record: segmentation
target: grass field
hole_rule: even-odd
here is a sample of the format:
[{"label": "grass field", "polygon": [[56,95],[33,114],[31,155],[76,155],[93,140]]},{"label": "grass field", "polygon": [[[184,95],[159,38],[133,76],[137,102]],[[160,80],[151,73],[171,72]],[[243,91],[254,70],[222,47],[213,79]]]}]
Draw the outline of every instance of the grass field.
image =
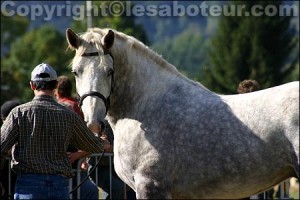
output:
[{"label": "grass field", "polygon": [[297,187],[295,187],[291,188],[290,191],[290,198],[292,198],[296,200],[296,199],[300,199],[299,192],[299,184],[297,189]]},{"label": "grass field", "polygon": [[296,178],[292,178],[291,180],[290,178],[290,182],[289,197],[292,199],[300,199],[299,194],[299,183]]}]

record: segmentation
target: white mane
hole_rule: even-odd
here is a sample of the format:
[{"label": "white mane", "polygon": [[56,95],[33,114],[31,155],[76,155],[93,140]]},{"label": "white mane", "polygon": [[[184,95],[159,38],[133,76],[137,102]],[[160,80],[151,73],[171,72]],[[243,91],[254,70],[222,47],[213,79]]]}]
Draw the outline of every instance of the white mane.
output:
[{"label": "white mane", "polygon": [[[115,34],[115,40],[112,49],[113,52],[122,52],[122,49],[126,49],[128,52],[128,49],[136,51],[140,54],[144,54],[148,61],[151,60],[159,66],[163,68],[168,70],[177,77],[182,78],[191,83],[199,86],[207,90],[203,85],[197,82],[191,80],[184,76],[183,74],[179,73],[176,67],[168,62],[160,55],[144,44],[140,41],[133,37],[117,31],[113,30]],[[79,36],[85,41],[77,52],[76,56],[82,55],[85,51],[90,42],[92,42],[96,44],[98,50],[103,53],[101,46],[101,39],[108,31],[113,29],[104,28],[106,29],[94,28],[89,28],[88,31]]]}]

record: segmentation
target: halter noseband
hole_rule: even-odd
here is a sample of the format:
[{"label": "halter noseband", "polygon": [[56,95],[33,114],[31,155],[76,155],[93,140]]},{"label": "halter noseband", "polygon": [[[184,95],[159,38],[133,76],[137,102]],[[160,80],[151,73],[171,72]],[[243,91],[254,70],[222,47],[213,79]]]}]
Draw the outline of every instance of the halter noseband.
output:
[{"label": "halter noseband", "polygon": [[107,114],[107,112],[110,106],[110,94],[106,99],[101,93],[94,91],[90,91],[84,94],[80,97],[79,103],[80,109],[81,107],[84,99],[89,96],[94,96],[98,97],[103,100],[104,104],[105,104],[106,110],[105,114]]},{"label": "halter noseband", "polygon": [[[106,109],[105,115],[106,115],[110,106],[110,97],[112,90],[112,88],[109,95],[107,98],[99,92],[95,91],[90,91],[85,93],[81,96],[80,97],[79,102],[79,106],[81,109],[83,102],[83,101],[86,97],[91,96],[95,96],[100,98],[104,102]],[[90,53],[86,53],[82,54],[83,57],[98,56],[99,56],[99,52],[92,52]],[[104,55],[110,55],[113,60],[115,60],[114,59],[110,52],[106,51],[104,51]],[[112,75],[111,88],[113,83],[114,78],[114,74],[112,72],[111,77]]]}]

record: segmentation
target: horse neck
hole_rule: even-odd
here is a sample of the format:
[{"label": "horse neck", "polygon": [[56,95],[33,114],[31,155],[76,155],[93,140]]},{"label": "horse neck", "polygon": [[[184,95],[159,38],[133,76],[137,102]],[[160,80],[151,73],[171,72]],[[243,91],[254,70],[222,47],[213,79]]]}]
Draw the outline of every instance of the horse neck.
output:
[{"label": "horse neck", "polygon": [[[123,39],[118,36],[114,46],[112,48],[112,54],[115,58],[114,62],[115,78],[113,90],[111,97],[111,108],[108,114],[112,117],[111,121],[117,120],[118,118],[131,117],[142,110],[147,109],[145,106],[152,107],[150,106],[160,101],[161,96],[169,92],[171,87],[178,87],[183,88],[187,91],[193,90],[198,94],[205,94],[211,95],[212,92],[199,83],[192,81],[178,72],[176,68],[161,58],[145,46],[135,41]],[[196,95],[191,93],[190,95]]]},{"label": "horse neck", "polygon": [[[159,66],[160,61],[154,58],[153,55],[147,56],[147,50],[142,51],[136,47],[134,47],[134,44],[127,43],[120,45],[120,42],[118,47],[112,49],[112,53],[115,59],[114,64],[115,73],[114,90],[111,101],[112,107],[115,111],[114,113],[119,113],[125,112],[127,114],[133,110],[137,109],[152,98],[166,92],[168,85],[172,84],[180,75],[175,68],[173,70],[172,66]],[[164,61],[161,61],[161,63],[168,64]],[[150,54],[154,54],[151,51]]]}]

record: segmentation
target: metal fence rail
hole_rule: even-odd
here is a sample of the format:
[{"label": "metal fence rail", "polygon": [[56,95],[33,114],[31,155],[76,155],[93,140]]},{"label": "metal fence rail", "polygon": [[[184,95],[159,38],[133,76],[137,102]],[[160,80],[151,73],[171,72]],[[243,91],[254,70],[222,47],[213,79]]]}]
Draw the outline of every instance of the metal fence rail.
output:
[{"label": "metal fence rail", "polygon": [[[112,190],[112,175],[113,171],[112,166],[113,158],[113,153],[104,153],[104,156],[109,158],[109,169],[110,185],[110,189],[109,193],[110,199],[113,199]],[[81,178],[81,174],[80,176],[81,170],[81,164],[84,160],[86,158],[81,158],[77,164],[76,175],[77,184],[78,184],[82,181]],[[102,154],[100,153],[96,153],[98,154],[92,154],[87,157],[91,157],[89,158],[95,157],[96,161],[94,162],[97,163],[100,158]],[[95,182],[97,186],[98,184],[98,171],[96,168],[95,172],[96,176],[95,177]],[[81,188],[77,189],[77,196],[79,200],[80,198],[80,189]],[[126,199],[126,185],[124,182],[124,195],[125,193],[124,199]],[[72,189],[72,186],[69,186],[71,192]],[[72,199],[72,194],[70,194],[70,198]],[[70,180],[70,184],[71,182],[73,180]]]},{"label": "metal fence rail", "polygon": [[[280,191],[279,192],[279,199],[291,199],[289,196],[289,179],[287,180],[282,182],[279,186]],[[110,189],[109,193],[110,195],[110,199],[113,199],[112,192],[112,171],[113,173],[112,164],[113,160],[112,162],[113,153],[104,153],[104,156],[109,158],[109,165]],[[11,191],[12,186],[11,175],[11,168],[9,164],[8,167],[8,180],[7,180],[9,185],[8,190],[8,194],[11,200],[12,198],[13,200],[13,191]],[[81,158],[83,159],[80,159],[77,165],[77,169],[75,170],[74,171],[76,175],[77,184],[81,183],[81,175],[80,177],[81,170],[81,166],[80,168],[82,161],[86,158]],[[92,154],[87,157],[93,157],[97,158],[95,163],[97,163],[101,155],[102,154],[98,153],[96,154]],[[77,185],[73,185],[73,179],[69,179],[69,191],[73,191],[71,190]],[[96,176],[95,181],[96,185],[98,185],[98,177],[97,168],[95,171]],[[73,192],[77,192],[77,199],[80,199],[80,188]],[[267,192],[266,190],[264,193],[263,191],[263,197],[264,199],[268,199]],[[258,199],[258,195],[254,195],[249,198],[251,199]],[[126,199],[126,184],[124,183],[124,191],[125,196],[124,199]],[[73,195],[74,194],[70,194],[70,198],[72,199]],[[10,158],[7,158],[9,162],[10,162]]]},{"label": "metal fence rail", "polygon": [[[69,180],[69,192],[71,192],[73,188],[77,186],[82,181],[81,179],[81,175],[80,173],[82,172],[81,168],[81,164],[85,158],[81,158],[78,162],[77,164],[77,168],[74,171],[76,178],[77,182],[76,180],[77,185],[73,185],[73,180],[71,177]],[[113,158],[113,153],[104,153],[103,157],[108,157],[109,159],[109,169],[110,185],[110,189],[109,193],[110,195],[110,199],[113,199],[112,190],[112,173],[113,171],[112,166]],[[12,169],[11,171],[11,166],[9,163],[8,168],[8,180],[5,181],[8,181],[8,193],[9,199],[13,199],[14,190],[13,192],[12,189],[12,183],[11,177]],[[102,154],[100,153],[96,153],[98,154],[92,154],[87,157],[95,157],[96,161],[95,163],[97,163]],[[77,193],[77,199],[80,199],[80,186],[77,190],[70,194],[70,199],[72,199],[74,193]],[[95,173],[95,182],[97,186],[98,184],[98,172],[96,168]],[[124,199],[126,199],[126,185],[124,182],[124,195],[125,193]],[[11,158],[7,157],[7,159],[10,163],[11,159]]]},{"label": "metal fence rail", "polygon": [[[284,181],[279,184],[279,195],[278,199],[282,200],[287,199],[293,199],[289,197],[290,182],[289,184],[290,179],[288,179]],[[268,195],[268,191],[265,191],[262,193],[263,199],[269,199]],[[250,199],[259,199],[259,198],[258,194],[251,196]]]}]

